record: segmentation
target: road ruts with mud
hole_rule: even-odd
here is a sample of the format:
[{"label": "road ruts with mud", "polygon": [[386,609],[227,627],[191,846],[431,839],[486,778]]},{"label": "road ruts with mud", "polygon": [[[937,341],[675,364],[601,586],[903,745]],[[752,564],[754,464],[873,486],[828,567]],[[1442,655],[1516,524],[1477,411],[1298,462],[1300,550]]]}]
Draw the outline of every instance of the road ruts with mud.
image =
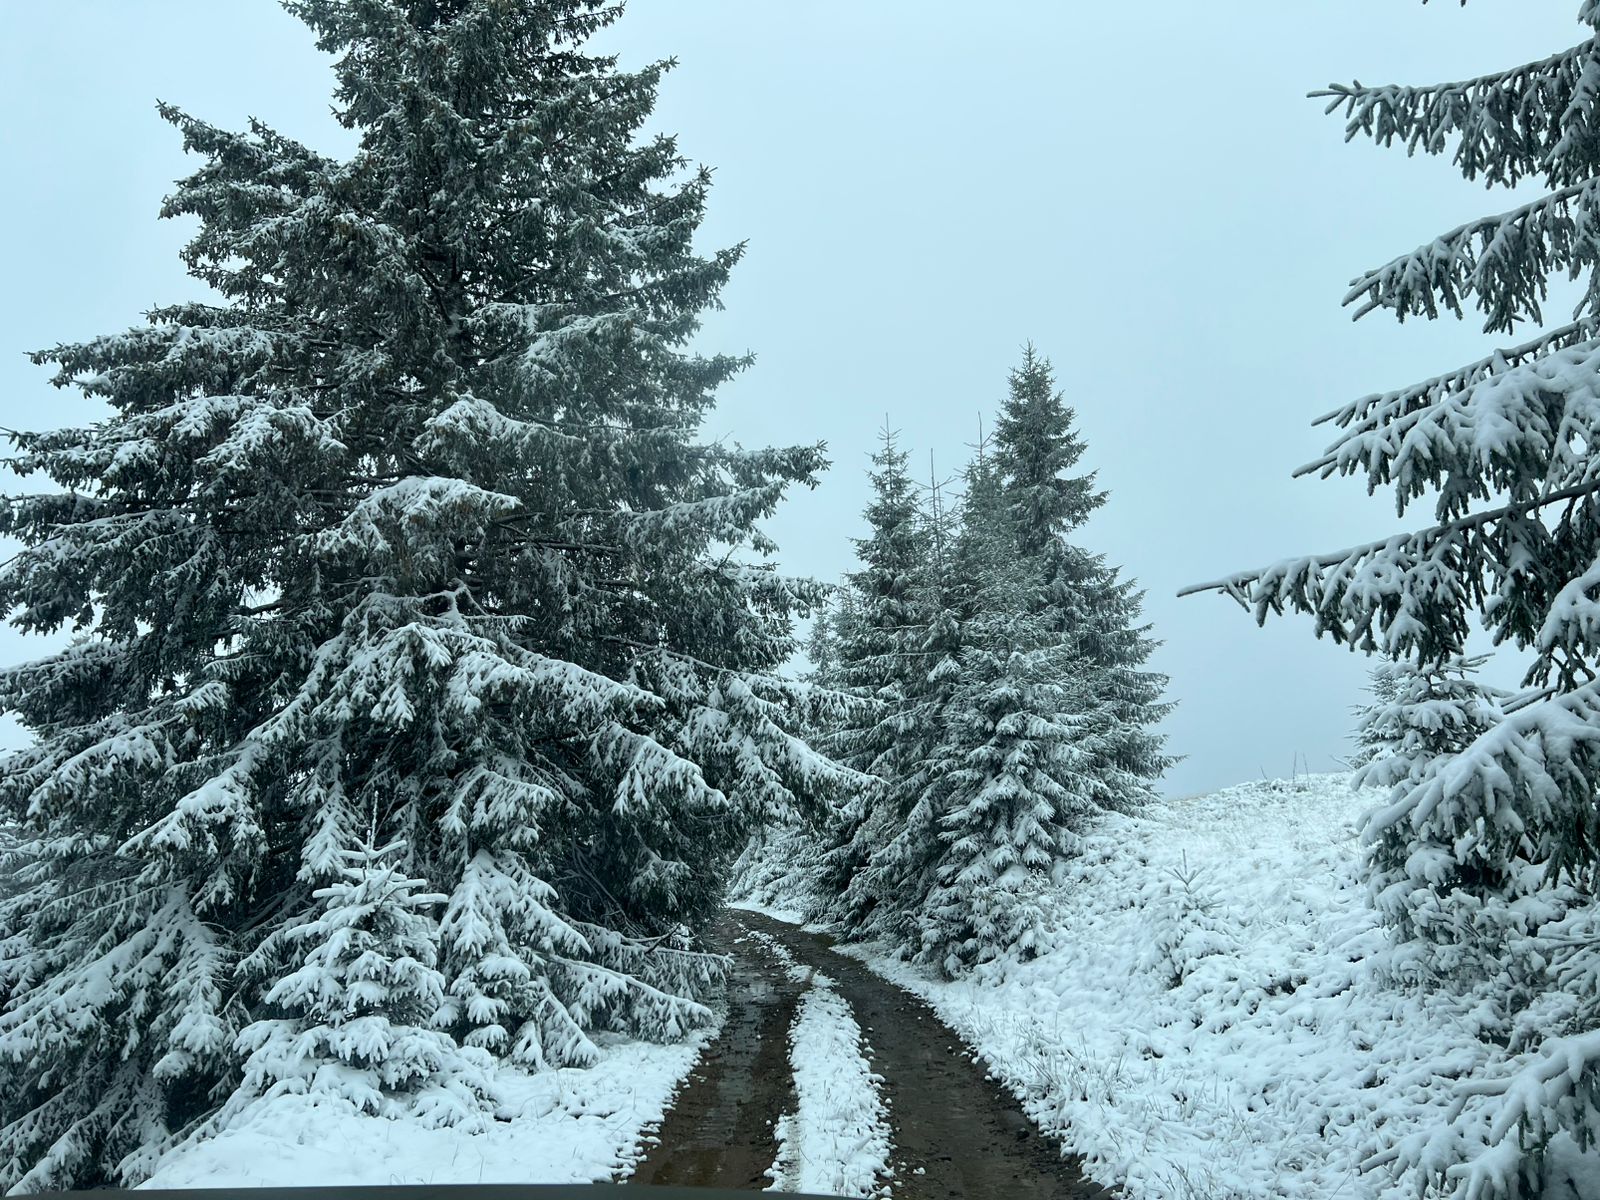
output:
[{"label": "road ruts with mud", "polygon": [[892,1135],[893,1196],[905,1200],[1108,1200],[1114,1194],[1082,1178],[1075,1159],[1063,1157],[1059,1143],[1040,1134],[1015,1101],[970,1058],[958,1039],[920,999],[876,976],[861,963],[831,950],[831,939],[755,913],[740,911],[728,914],[718,928],[722,947],[735,953],[735,977],[725,1029],[659,1131],[660,1143],[633,1176],[637,1182],[761,1189],[776,1152],[772,1124],[780,1112],[794,1110],[795,1098],[788,1058],[788,1028],[804,984],[793,982],[753,938],[738,939],[742,930],[760,931],[783,943],[798,961],[829,975],[861,1025],[872,1070],[883,1077]]},{"label": "road ruts with mud", "polygon": [[763,1189],[772,1182],[766,1175],[776,1157],[775,1125],[780,1115],[797,1107],[789,1059],[788,1034],[804,984],[790,979],[785,968],[747,936],[731,914],[726,914],[709,931],[708,939],[714,949],[734,955],[728,987],[728,1010],[721,1033],[705,1052],[655,1135],[656,1144],[629,1176],[628,1182],[657,1185]]}]

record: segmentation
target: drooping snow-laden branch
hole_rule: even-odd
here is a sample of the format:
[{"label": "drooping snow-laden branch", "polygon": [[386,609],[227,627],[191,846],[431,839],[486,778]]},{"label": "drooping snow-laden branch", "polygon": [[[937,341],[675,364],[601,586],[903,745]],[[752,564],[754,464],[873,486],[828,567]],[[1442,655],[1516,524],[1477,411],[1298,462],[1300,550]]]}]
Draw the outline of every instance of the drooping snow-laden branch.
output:
[{"label": "drooping snow-laden branch", "polygon": [[[1463,750],[1439,762],[1421,778],[1396,789],[1389,802],[1370,813],[1363,824],[1363,841],[1370,846],[1401,826],[1410,837],[1429,830],[1448,838],[1460,838],[1463,827],[1476,829],[1479,843],[1510,843],[1511,851],[1556,872],[1567,871],[1585,875],[1595,866],[1600,849],[1594,838],[1600,826],[1589,781],[1600,764],[1600,682],[1593,681],[1575,689],[1518,706],[1484,729]],[[1588,831],[1576,841],[1569,835],[1574,828]]]},{"label": "drooping snow-laden branch", "polygon": [[1329,99],[1328,112],[1345,109],[1347,141],[1365,135],[1381,146],[1401,142],[1409,153],[1443,154],[1455,141],[1454,162],[1468,180],[1481,178],[1488,184],[1512,185],[1527,176],[1540,175],[1552,187],[1561,187],[1591,173],[1594,140],[1600,131],[1595,102],[1600,85],[1596,54],[1600,40],[1592,39],[1543,60],[1472,79],[1426,86],[1334,84],[1310,95]]},{"label": "drooping snow-laden branch", "polygon": [[[1323,456],[1295,470],[1296,478],[1311,474],[1352,473],[1358,455],[1343,448],[1382,433],[1371,448],[1380,451],[1441,404],[1462,405],[1468,402],[1479,386],[1494,380],[1508,381],[1522,392],[1541,383],[1552,371],[1537,366],[1547,354],[1572,349],[1585,351],[1600,344],[1600,323],[1586,320],[1567,324],[1520,345],[1499,350],[1479,360],[1417,384],[1387,392],[1372,393],[1327,412],[1314,420],[1313,425],[1334,424],[1345,431]],[[1519,368],[1534,368],[1526,376],[1518,377]],[[1574,373],[1570,366],[1561,372],[1563,377]]]},{"label": "drooping snow-laden branch", "polygon": [[[1340,414],[1352,427],[1319,459],[1296,474],[1319,470],[1323,476],[1366,473],[1369,493],[1392,484],[1401,514],[1412,500],[1432,490],[1438,494],[1434,520],[1443,522],[1465,517],[1472,502],[1494,495],[1561,497],[1595,477],[1597,466],[1591,449],[1600,439],[1600,339],[1591,338],[1557,350],[1545,345],[1514,364],[1475,365],[1430,387],[1366,398]],[[1467,378],[1481,370],[1477,379],[1452,388],[1454,379]]]},{"label": "drooping snow-laden branch", "polygon": [[1446,1196],[1468,1200],[1540,1194],[1542,1160],[1553,1137],[1586,1124],[1586,1114],[1600,1105],[1600,1029],[1546,1039],[1535,1053],[1512,1061],[1511,1067],[1492,1078],[1463,1080],[1443,1125],[1425,1128],[1366,1158],[1360,1165],[1363,1172],[1398,1168],[1447,1181]]},{"label": "drooping snow-laden branch", "polygon": [[[1583,483],[1414,532],[1402,533],[1332,553],[1286,559],[1267,567],[1184,588],[1179,596],[1215,591],[1232,597],[1264,623],[1268,615],[1291,610],[1315,616],[1321,632],[1354,648],[1398,657],[1414,651],[1428,657],[1461,652],[1468,632],[1467,612],[1474,602],[1499,615],[1502,636],[1515,636],[1548,652],[1558,647],[1582,655],[1598,647],[1595,624],[1571,604],[1566,612],[1530,625],[1524,602],[1513,594],[1540,574],[1551,597],[1577,579],[1586,598],[1593,583],[1583,571],[1592,564],[1586,558],[1572,576],[1549,583],[1560,570],[1569,525],[1585,516],[1573,506],[1600,493],[1600,478]],[[1566,502],[1570,510],[1554,532],[1533,516],[1542,510]]]},{"label": "drooping snow-laden branch", "polygon": [[1401,319],[1412,315],[1435,319],[1445,310],[1461,318],[1469,299],[1485,315],[1485,331],[1511,332],[1520,321],[1541,321],[1552,275],[1565,273],[1574,279],[1591,272],[1577,313],[1595,313],[1598,289],[1591,274],[1600,260],[1600,180],[1589,178],[1503,213],[1468,222],[1354,279],[1343,301],[1356,307],[1356,319],[1384,307]]}]

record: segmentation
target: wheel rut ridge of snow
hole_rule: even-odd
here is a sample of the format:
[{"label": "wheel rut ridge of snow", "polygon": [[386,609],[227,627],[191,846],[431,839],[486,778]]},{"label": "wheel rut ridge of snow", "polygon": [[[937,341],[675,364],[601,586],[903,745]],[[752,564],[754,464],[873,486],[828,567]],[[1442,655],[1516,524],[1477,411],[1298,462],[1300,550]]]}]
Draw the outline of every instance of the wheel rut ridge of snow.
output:
[{"label": "wheel rut ridge of snow", "polygon": [[893,1196],[907,1200],[941,1200],[1004,1197],[1008,1200],[1108,1200],[1114,1193],[1084,1178],[1075,1157],[1065,1156],[1059,1143],[1043,1135],[922,1000],[872,973],[865,965],[831,951],[831,939],[753,912],[739,911],[733,919],[748,930],[764,932],[788,948],[798,962],[825,972],[856,1015],[874,1072],[882,1077],[892,1136]]},{"label": "wheel rut ridge of snow", "polygon": [[798,1106],[778,1122],[780,1152],[772,1170],[773,1190],[829,1196],[888,1198],[890,1194],[891,1133],[880,1079],[871,1071],[870,1049],[850,1007],[824,972],[796,962],[787,947],[766,933],[752,930],[749,934],[786,964],[790,976],[810,984],[798,1005],[789,1036],[789,1059]]},{"label": "wheel rut ridge of snow", "polygon": [[788,1034],[805,984],[790,977],[784,965],[767,953],[741,952],[739,925],[725,916],[711,929],[710,942],[734,955],[725,1022],[653,1134],[653,1144],[631,1173],[627,1183],[762,1190],[777,1154],[776,1123],[782,1113],[795,1109],[796,1097],[788,1057]]}]

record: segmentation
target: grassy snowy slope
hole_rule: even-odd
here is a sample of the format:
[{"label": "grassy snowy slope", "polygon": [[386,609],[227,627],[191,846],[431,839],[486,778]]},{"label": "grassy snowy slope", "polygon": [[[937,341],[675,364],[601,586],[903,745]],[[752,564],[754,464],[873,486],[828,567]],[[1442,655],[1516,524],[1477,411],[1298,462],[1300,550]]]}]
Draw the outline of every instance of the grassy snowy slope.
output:
[{"label": "grassy snowy slope", "polygon": [[1231,1197],[1360,1198],[1401,1194],[1381,1172],[1362,1174],[1357,1164],[1406,1132],[1443,1124],[1455,1076],[1478,1070],[1498,1052],[1475,1037],[1469,999],[1406,991],[1386,981],[1380,965],[1387,941],[1369,909],[1359,878],[1355,822],[1379,797],[1353,790],[1346,775],[1245,784],[1207,796],[1162,802],[1137,818],[1107,818],[1093,835],[1069,882],[1052,896],[1054,928],[1047,953],[1027,963],[1002,958],[960,982],[942,982],[864,947],[855,951],[883,973],[923,996],[983,1055],[1044,1129],[1061,1134],[1103,1183],[1125,1185],[1132,1200],[1227,1200]]},{"label": "grassy snowy slope", "polygon": [[533,1075],[506,1069],[499,1076],[505,1099],[501,1120],[479,1134],[363,1115],[348,1107],[289,1095],[259,1103],[218,1137],[172,1150],[144,1188],[510,1183],[584,1183],[614,1179],[633,1167],[646,1126],[660,1122],[677,1084],[687,1075],[709,1035],[703,1031],[685,1043],[663,1046],[622,1040],[602,1046],[603,1058],[593,1069],[552,1071]]}]

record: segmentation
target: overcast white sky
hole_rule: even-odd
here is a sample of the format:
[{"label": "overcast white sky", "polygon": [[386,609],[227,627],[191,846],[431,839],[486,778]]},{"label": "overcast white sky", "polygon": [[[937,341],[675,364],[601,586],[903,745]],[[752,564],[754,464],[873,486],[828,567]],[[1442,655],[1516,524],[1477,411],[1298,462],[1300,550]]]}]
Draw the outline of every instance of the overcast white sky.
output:
[{"label": "overcast white sky", "polygon": [[[710,348],[756,351],[757,365],[728,389],[710,430],[748,444],[827,440],[835,465],[818,491],[797,496],[773,524],[787,568],[831,579],[849,567],[866,488],[862,467],[886,413],[925,466],[931,449],[941,475],[957,468],[1027,338],[1053,359],[1112,501],[1083,536],[1142,582],[1178,710],[1168,723],[1172,751],[1188,756],[1166,782],[1179,795],[1291,769],[1297,756],[1313,770],[1334,769],[1368,665],[1292,618],[1262,629],[1220,597],[1175,598],[1179,587],[1295,553],[1335,549],[1394,528],[1390,498],[1366,499],[1361,482],[1289,479],[1329,438],[1309,420],[1351,397],[1432,376],[1490,348],[1475,322],[1398,325],[1380,316],[1353,325],[1338,304],[1350,277],[1509,199],[1462,182],[1445,163],[1341,142],[1341,124],[1303,95],[1332,80],[1432,82],[1490,71],[1550,53],[1580,39],[1576,0],[1476,0],[1468,7],[1394,0],[1252,0],[973,4],[719,0],[636,0],[605,42],[631,64],[674,56],[655,127],[679,133],[684,153],[717,169],[706,246],[748,239],[750,249],[704,339]],[[158,97],[225,125],[254,116],[327,151],[349,144],[327,113],[331,74],[306,30],[269,0],[10,0],[0,17],[0,425],[40,429],[92,417],[83,402],[51,389],[24,351],[126,327],[149,307],[197,293],[175,256],[188,228],[154,219],[162,195],[191,165],[153,107]],[[0,662],[33,656],[46,645],[0,631]]]}]

